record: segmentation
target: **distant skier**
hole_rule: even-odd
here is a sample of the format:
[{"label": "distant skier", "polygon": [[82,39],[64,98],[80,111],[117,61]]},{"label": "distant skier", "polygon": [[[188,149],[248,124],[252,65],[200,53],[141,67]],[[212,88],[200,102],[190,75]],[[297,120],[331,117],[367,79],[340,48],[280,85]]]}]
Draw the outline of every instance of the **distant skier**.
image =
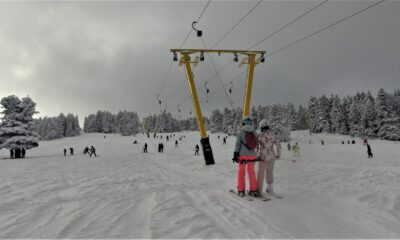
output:
[{"label": "distant skier", "polygon": [[250,187],[249,195],[257,197],[261,195],[258,192],[257,181],[254,169],[257,159],[257,155],[255,149],[258,145],[257,140],[257,135],[256,130],[254,126],[253,120],[249,117],[245,117],[242,122],[242,127],[237,135],[234,153],[233,157],[233,161],[238,163],[238,172],[237,187],[239,196],[244,196],[246,187],[245,185],[246,169],[247,169],[249,179]]},{"label": "distant skier", "polygon": [[363,142],[364,145],[368,145],[368,142],[366,137]]},{"label": "distant skier", "polygon": [[167,135],[166,140],[169,141],[169,136],[168,137]]},{"label": "distant skier", "polygon": [[86,146],[83,152],[85,154],[83,155],[90,154],[89,152],[89,148],[90,147]]},{"label": "distant skier", "polygon": [[10,149],[10,158],[13,159],[15,155],[14,154],[14,150],[12,149]]},{"label": "distant skier", "polygon": [[220,139],[220,136],[218,134],[218,139]]},{"label": "distant skier", "polygon": [[143,152],[146,153],[147,153],[147,143],[145,143],[143,148]]},{"label": "distant skier", "polygon": [[369,144],[367,144],[367,150],[368,158],[373,158],[373,156],[371,148]]},{"label": "distant skier", "polygon": [[323,147],[324,145],[324,140],[321,139],[321,143]]},{"label": "distant skier", "polygon": [[223,145],[226,145],[226,137],[223,137]]},{"label": "distant skier", "polygon": [[90,158],[94,153],[95,157],[97,157],[95,148],[93,147],[95,146],[91,146],[90,151],[90,156],[89,154]]},{"label": "distant skier", "polygon": [[194,155],[199,155],[199,146],[197,143],[195,147],[195,151]]},{"label": "distant skier", "polygon": [[295,156],[300,157],[300,148],[297,142],[296,142],[294,146],[293,147],[293,156],[295,157],[297,157]]},{"label": "distant skier", "polygon": [[342,145],[346,144],[344,143],[346,142],[342,141]]},{"label": "distant skier", "polygon": [[21,151],[21,157],[24,158],[25,158],[26,151],[25,148],[22,148]]},{"label": "distant skier", "polygon": [[64,156],[66,156],[67,150],[68,149],[64,148]]},{"label": "distant skier", "polygon": [[347,143],[350,144],[350,140],[348,140]]},{"label": "distant skier", "polygon": [[138,143],[136,139],[133,143],[133,144],[137,144]]},{"label": "distant skier", "polygon": [[164,147],[163,143],[160,143],[160,153],[163,153]]},{"label": "distant skier", "polygon": [[355,140],[353,138],[352,143],[352,144],[356,144]]},{"label": "distant skier", "polygon": [[178,141],[176,139],[175,143],[175,147],[178,148]]},{"label": "distant skier", "polygon": [[70,152],[71,157],[74,153],[74,149],[71,147],[69,148]]},{"label": "distant skier", "polygon": [[289,142],[287,145],[288,152],[289,151],[291,151],[291,146]]},{"label": "distant skier", "polygon": [[[281,154],[281,145],[279,140],[271,130],[266,119],[260,121],[261,134],[259,134],[258,138],[259,148],[258,153],[258,157],[260,161],[258,165],[257,182],[259,193],[261,193],[263,189],[264,176],[265,174],[265,180],[268,185],[266,189],[266,193],[274,194],[273,185],[273,174],[274,164],[275,160],[279,159]],[[290,152],[290,144],[288,144],[288,148]],[[276,148],[276,154],[274,148],[274,144]]]}]

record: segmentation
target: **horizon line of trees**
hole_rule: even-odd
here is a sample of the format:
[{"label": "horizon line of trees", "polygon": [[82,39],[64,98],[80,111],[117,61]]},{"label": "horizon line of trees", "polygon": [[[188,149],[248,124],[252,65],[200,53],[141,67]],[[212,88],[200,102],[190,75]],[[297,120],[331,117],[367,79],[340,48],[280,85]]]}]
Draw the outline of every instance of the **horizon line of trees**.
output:
[{"label": "horizon line of trees", "polygon": [[367,93],[357,93],[353,96],[346,96],[340,99],[338,95],[333,95],[329,98],[324,95],[318,97],[310,97],[308,104],[308,113],[307,120],[310,133],[332,133],[364,138],[379,138],[385,140],[397,141],[400,140],[400,89],[396,90],[391,94],[387,93],[382,87],[378,92],[376,98],[368,91]]},{"label": "horizon line of trees", "polygon": [[41,117],[35,120],[34,118],[35,130],[39,135],[41,140],[51,140],[59,138],[77,136],[81,134],[82,130],[79,124],[78,115],[74,116],[74,115],[70,113],[66,115],[61,113],[56,117]]},{"label": "horizon line of trees", "polygon": [[[256,125],[263,119],[267,119],[271,128],[282,141],[290,141],[290,131],[307,129],[312,133],[332,133],[364,138],[377,138],[395,141],[400,140],[400,89],[388,94],[382,87],[375,98],[370,92],[359,92],[352,96],[346,96],[341,98],[337,95],[315,97],[311,95],[307,107],[299,106],[297,111],[292,103],[252,107],[250,114],[254,119]],[[71,114],[64,115],[63,113],[56,117],[41,117],[37,119],[33,119],[36,104],[28,97],[20,99],[13,95],[2,99],[1,104],[4,109],[0,123],[0,147],[15,147],[17,142],[25,141],[23,136],[29,136],[30,142],[25,148],[29,148],[36,144],[38,138],[45,140],[50,140],[58,138],[81,135],[82,129],[79,124],[78,117]],[[97,132],[102,133],[120,133],[125,136],[131,135],[141,132],[165,132],[194,131],[198,130],[197,118],[193,117],[178,120],[169,112],[164,111],[160,113],[147,116],[140,121],[137,112],[120,111],[116,114],[106,111],[99,111],[95,114],[91,114],[85,117],[83,131],[87,133]],[[214,108],[209,117],[203,118],[207,130],[213,133],[235,134],[240,129],[242,116],[242,108],[233,109],[225,108],[222,111]]]},{"label": "horizon line of trees", "polygon": [[136,112],[120,111],[116,114],[114,114],[108,111],[99,111],[95,114],[91,114],[85,117],[83,131],[86,133],[96,133],[94,132],[103,133],[120,133],[124,136],[132,135],[138,133],[140,130],[140,121],[138,116]]}]

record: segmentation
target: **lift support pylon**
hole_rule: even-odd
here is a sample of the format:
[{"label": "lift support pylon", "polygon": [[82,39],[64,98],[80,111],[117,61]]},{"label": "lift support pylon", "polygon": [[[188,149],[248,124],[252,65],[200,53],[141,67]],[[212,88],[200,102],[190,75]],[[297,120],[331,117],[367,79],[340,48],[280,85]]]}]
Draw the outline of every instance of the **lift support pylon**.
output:
[{"label": "lift support pylon", "polygon": [[[204,52],[213,53],[229,53],[234,54],[236,62],[237,60],[237,54],[248,56],[243,59],[239,66],[247,63],[248,67],[246,85],[243,107],[243,119],[249,115],[251,104],[251,99],[253,80],[255,65],[264,61],[264,57],[265,51],[230,50],[222,50],[200,49],[169,49],[174,55],[174,61],[178,61],[177,54],[178,53],[182,54],[178,65],[184,65],[192,98],[194,108],[200,132],[201,140],[200,140],[202,147],[206,165],[214,164],[215,163],[211,146],[210,141],[205,128],[203,118],[192,71],[191,64],[195,67],[200,61],[204,60]],[[196,56],[192,62],[190,55],[200,53],[200,57]],[[257,55],[261,56],[257,59]]]}]

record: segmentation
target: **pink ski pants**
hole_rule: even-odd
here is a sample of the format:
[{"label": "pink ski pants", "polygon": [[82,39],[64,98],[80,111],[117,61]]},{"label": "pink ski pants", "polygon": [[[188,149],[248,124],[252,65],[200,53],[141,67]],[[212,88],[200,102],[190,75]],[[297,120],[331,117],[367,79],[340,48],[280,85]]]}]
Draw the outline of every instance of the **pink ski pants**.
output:
[{"label": "pink ski pants", "polygon": [[[250,187],[250,191],[256,191],[257,189],[257,182],[254,167],[255,169],[255,161],[253,161],[257,159],[257,156],[253,155],[241,155],[239,159],[238,168],[238,180],[237,185],[238,191],[245,191],[246,187],[245,174],[246,176],[246,167],[248,172]],[[250,160],[246,163],[241,163],[241,160]]]}]

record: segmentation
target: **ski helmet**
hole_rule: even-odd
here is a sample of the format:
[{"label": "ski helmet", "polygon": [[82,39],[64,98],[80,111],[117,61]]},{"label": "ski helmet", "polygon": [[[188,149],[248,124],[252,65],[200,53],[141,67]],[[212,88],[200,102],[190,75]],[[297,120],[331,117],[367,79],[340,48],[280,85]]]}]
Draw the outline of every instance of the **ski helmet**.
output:
[{"label": "ski helmet", "polygon": [[248,116],[246,117],[242,120],[242,125],[249,125],[253,124],[253,120],[249,117]]},{"label": "ski helmet", "polygon": [[269,125],[267,120],[265,119],[264,119],[260,121],[259,126],[262,131],[264,129],[268,130],[269,129]]}]

